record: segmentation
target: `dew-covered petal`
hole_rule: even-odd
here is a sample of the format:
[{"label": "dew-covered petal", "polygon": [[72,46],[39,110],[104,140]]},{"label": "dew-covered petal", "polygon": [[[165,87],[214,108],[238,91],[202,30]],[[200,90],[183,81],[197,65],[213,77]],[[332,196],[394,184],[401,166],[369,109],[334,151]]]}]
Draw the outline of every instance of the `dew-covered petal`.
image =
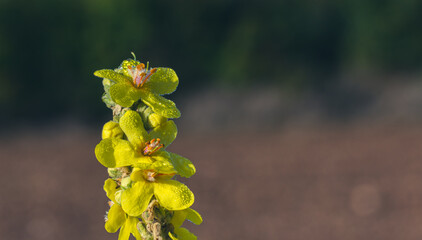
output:
[{"label": "dew-covered petal", "polygon": [[103,70],[98,70],[94,72],[94,75],[98,77],[109,79],[117,83],[130,83],[132,79],[129,77],[122,74],[118,73],[113,70],[109,69],[101,69]]},{"label": "dew-covered petal", "polygon": [[124,223],[126,219],[125,216],[125,214],[121,207],[117,204],[113,204],[110,209],[108,213],[107,220],[105,224],[105,228],[107,232],[111,233],[115,233]]},{"label": "dew-covered petal", "polygon": [[196,170],[195,167],[190,160],[177,154],[171,153],[170,154],[172,163],[174,167],[180,176],[188,178],[195,174]]},{"label": "dew-covered petal", "polygon": [[111,200],[116,203],[115,194],[117,190],[118,186],[116,182],[110,178],[108,178],[105,182],[103,188],[106,193],[107,197]]},{"label": "dew-covered petal", "polygon": [[154,184],[154,194],[161,205],[165,208],[169,210],[181,210],[189,207],[193,204],[194,200],[194,196],[190,189],[185,185],[177,181],[173,180],[158,180],[152,184]]},{"label": "dew-covered petal", "polygon": [[174,168],[172,164],[172,163],[167,160],[163,160],[159,161],[155,161],[155,162],[151,164],[150,168],[154,170],[155,171],[160,174],[164,174],[173,175],[177,173],[177,172]]},{"label": "dew-covered petal", "polygon": [[[103,140],[96,146],[95,151],[96,158],[102,165],[108,168],[113,168],[131,165],[132,159],[121,157],[124,156],[133,155],[133,150],[130,146],[128,141],[121,139],[112,138],[108,138]],[[124,152],[128,150],[130,152]]]},{"label": "dew-covered petal", "polygon": [[165,149],[167,147],[173,142],[177,135],[177,127],[173,120],[164,122],[157,127],[155,128],[149,133],[152,139],[157,138],[159,138],[161,143],[164,144]]},{"label": "dew-covered petal", "polygon": [[148,91],[140,91],[142,101],[147,105],[152,108],[153,111],[158,114],[164,117],[169,118],[179,118],[180,116],[181,115],[174,102],[156,94]]},{"label": "dew-covered petal", "polygon": [[130,83],[119,83],[112,85],[110,88],[110,95],[113,101],[117,103],[119,105],[125,107],[131,107],[134,103],[140,99],[141,95],[141,90],[136,88]]},{"label": "dew-covered petal", "polygon": [[145,130],[141,116],[135,111],[130,110],[125,113],[120,119],[120,126],[123,131],[126,135],[131,144],[138,150],[145,144],[145,142],[149,141],[150,139],[148,132]]},{"label": "dew-covered petal", "polygon": [[141,180],[133,183],[131,188],[123,192],[121,201],[123,210],[130,216],[138,216],[142,214],[146,209],[153,194],[153,186],[151,183]]},{"label": "dew-covered petal", "polygon": [[151,75],[151,76],[147,82],[145,83],[143,87],[148,89],[153,92],[160,95],[167,94],[169,94],[175,91],[178,85],[179,81],[178,77],[173,69],[167,68],[163,68],[159,67],[155,73]]}]

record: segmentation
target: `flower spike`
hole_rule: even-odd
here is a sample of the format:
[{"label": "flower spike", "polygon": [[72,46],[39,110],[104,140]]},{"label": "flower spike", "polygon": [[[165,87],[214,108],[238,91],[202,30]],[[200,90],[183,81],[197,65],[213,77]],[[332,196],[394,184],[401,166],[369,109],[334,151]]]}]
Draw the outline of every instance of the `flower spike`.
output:
[{"label": "flower spike", "polygon": [[102,139],[95,149],[95,155],[99,162],[106,167],[109,177],[104,184],[104,189],[108,198],[109,209],[106,213],[105,220],[105,228],[107,232],[113,233],[119,231],[119,240],[128,240],[132,234],[137,240],[150,239],[167,239],[180,240],[195,239],[197,237],[181,226],[185,218],[196,224],[202,223],[202,217],[194,210],[190,208],[194,201],[194,195],[188,187],[172,178],[177,174],[183,177],[189,178],[197,171],[191,161],[181,156],[166,150],[176,137],[178,131],[175,123],[168,118],[180,118],[180,113],[175,104],[161,95],[169,94],[176,90],[179,80],[175,72],[169,68],[149,68],[149,61],[146,65],[136,60],[135,53],[131,53],[135,59],[124,60],[119,68],[98,70],[93,75],[102,78],[105,92],[102,98],[106,105],[113,110],[113,120],[106,123],[103,128]]}]

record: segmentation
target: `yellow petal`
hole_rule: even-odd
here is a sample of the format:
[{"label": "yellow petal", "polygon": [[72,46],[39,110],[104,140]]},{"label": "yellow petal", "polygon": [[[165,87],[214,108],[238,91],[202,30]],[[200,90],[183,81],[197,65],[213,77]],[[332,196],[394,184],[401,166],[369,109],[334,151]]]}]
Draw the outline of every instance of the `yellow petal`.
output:
[{"label": "yellow petal", "polygon": [[137,218],[133,217],[128,217],[128,224],[130,227],[132,235],[138,240],[143,240],[137,228],[137,225],[139,221]]},{"label": "yellow petal", "polygon": [[194,166],[190,160],[177,154],[171,153],[170,152],[171,160],[171,161],[174,167],[180,176],[188,178],[195,174],[196,170],[195,166]]},{"label": "yellow petal", "polygon": [[123,192],[121,202],[123,210],[130,216],[140,216],[146,209],[153,194],[153,187],[151,183],[141,180],[134,183],[131,188]]},{"label": "yellow petal", "polygon": [[138,93],[141,95],[141,100],[147,105],[152,108],[153,111],[158,114],[164,117],[169,118],[179,118],[180,116],[181,115],[174,102],[156,94],[142,89],[139,90],[142,90]]},{"label": "yellow petal", "polygon": [[177,236],[176,238],[170,231],[169,234],[170,238],[173,240],[197,240],[197,237],[186,229],[187,228],[176,228],[174,231]]},{"label": "yellow petal", "polygon": [[116,192],[118,187],[117,183],[113,180],[109,178],[105,182],[103,188],[106,193],[107,197],[114,202],[116,202],[115,195]]},{"label": "yellow petal", "polygon": [[187,212],[187,216],[186,218],[193,223],[197,225],[200,225],[203,221],[202,216],[196,211],[190,208],[184,210]]},{"label": "yellow petal", "polygon": [[109,69],[101,69],[103,70],[98,70],[94,72],[94,75],[98,77],[109,79],[117,83],[120,83],[131,82],[131,78],[122,74],[118,73],[113,70]]},{"label": "yellow petal", "polygon": [[194,200],[194,196],[190,189],[185,185],[177,181],[173,180],[158,180],[152,184],[154,184],[154,194],[161,205],[165,208],[169,210],[180,210],[185,209],[189,207],[193,204]]},{"label": "yellow petal", "polygon": [[179,80],[174,70],[169,68],[163,68],[159,67],[161,68],[155,68],[158,70],[153,74],[152,74],[149,80],[144,84],[144,88],[148,88],[151,91],[157,94],[163,95],[164,94],[169,94],[175,91],[178,85],[179,81]]},{"label": "yellow petal", "polygon": [[126,220],[124,211],[122,210],[121,206],[117,205],[118,204],[113,204],[110,209],[108,213],[107,222],[106,220],[105,227],[106,231],[110,233],[114,233],[117,232],[120,227],[124,224],[125,220]]},{"label": "yellow petal", "polygon": [[164,147],[167,147],[173,142],[177,135],[177,127],[173,120],[164,122],[157,127],[155,128],[149,133],[152,139],[157,138],[159,138],[161,143],[164,144]]},{"label": "yellow petal", "polygon": [[120,229],[119,236],[118,235],[118,240],[129,240],[130,235],[131,231],[131,229],[129,225],[128,224],[128,220],[126,220],[126,221]]},{"label": "yellow petal", "polygon": [[135,102],[139,100],[141,96],[141,92],[140,89],[135,88],[131,83],[116,83],[110,87],[110,95],[113,101],[117,103],[119,105],[123,107],[131,107]]},{"label": "yellow petal", "polygon": [[133,158],[128,158],[128,156],[134,156],[134,151],[131,147],[128,141],[121,139],[112,138],[108,138],[103,140],[95,147],[95,154],[99,162],[103,165],[108,168],[113,168],[125,166],[129,166],[133,162]]}]

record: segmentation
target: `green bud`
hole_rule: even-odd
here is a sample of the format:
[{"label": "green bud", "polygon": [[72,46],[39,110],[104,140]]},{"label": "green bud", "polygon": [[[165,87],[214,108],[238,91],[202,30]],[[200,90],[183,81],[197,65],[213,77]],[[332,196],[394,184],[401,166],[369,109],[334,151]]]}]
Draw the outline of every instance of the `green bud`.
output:
[{"label": "green bud", "polygon": [[130,177],[126,177],[121,180],[121,185],[122,189],[126,190],[126,189],[130,188],[132,184],[132,179],[131,181]]},{"label": "green bud", "polygon": [[118,169],[120,168],[108,168],[108,170],[107,170],[109,175],[112,179],[116,179],[121,177],[122,176],[122,172]]},{"label": "green bud", "polygon": [[106,123],[103,128],[102,137],[103,139],[110,138],[123,138],[124,133],[117,122],[110,121]]},{"label": "green bud", "polygon": [[115,199],[118,204],[122,204],[121,203],[122,190],[118,190],[120,191],[116,191],[115,194]]}]

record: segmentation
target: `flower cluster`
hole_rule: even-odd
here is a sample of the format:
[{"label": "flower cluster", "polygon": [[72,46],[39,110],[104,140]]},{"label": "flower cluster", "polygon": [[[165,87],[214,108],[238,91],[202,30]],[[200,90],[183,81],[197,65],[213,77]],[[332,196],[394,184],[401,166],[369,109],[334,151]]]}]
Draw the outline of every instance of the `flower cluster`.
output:
[{"label": "flower cluster", "polygon": [[189,207],[194,203],[194,195],[187,186],[174,179],[176,175],[187,178],[191,177],[196,171],[191,161],[184,157],[166,150],[169,145],[175,140],[177,133],[177,127],[171,119],[180,117],[180,112],[174,103],[161,95],[173,93],[178,85],[178,78],[175,72],[169,68],[149,68],[135,59],[124,60],[118,69],[105,69],[96,71],[94,75],[102,78],[105,92],[102,98],[106,105],[113,110],[113,120],[106,123],[103,128],[101,142],[95,147],[95,155],[99,162],[108,169],[109,178],[104,182],[104,189],[108,198],[110,208],[105,217],[105,229],[112,234],[120,230],[118,240],[128,240],[131,234],[138,240],[166,239],[193,240],[198,238],[185,228],[180,227],[186,219],[196,224],[200,224],[203,220],[199,213]]}]

